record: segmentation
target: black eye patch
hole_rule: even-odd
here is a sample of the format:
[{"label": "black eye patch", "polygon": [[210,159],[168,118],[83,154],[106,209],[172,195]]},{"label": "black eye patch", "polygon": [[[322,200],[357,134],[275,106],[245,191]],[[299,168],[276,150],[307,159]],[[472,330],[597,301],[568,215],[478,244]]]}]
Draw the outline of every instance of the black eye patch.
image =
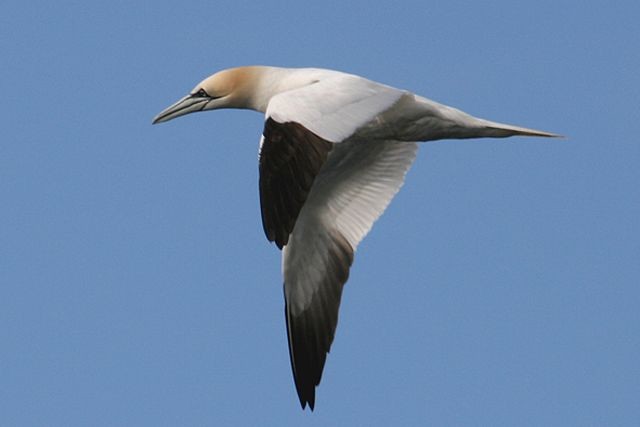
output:
[{"label": "black eye patch", "polygon": [[197,91],[197,92],[192,95],[192,97],[209,97],[209,96],[206,91],[202,88]]}]

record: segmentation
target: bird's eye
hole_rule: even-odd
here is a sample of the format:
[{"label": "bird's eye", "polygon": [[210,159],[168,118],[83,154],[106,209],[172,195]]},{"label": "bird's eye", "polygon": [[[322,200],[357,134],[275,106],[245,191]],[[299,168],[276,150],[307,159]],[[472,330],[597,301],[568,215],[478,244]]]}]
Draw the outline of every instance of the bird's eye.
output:
[{"label": "bird's eye", "polygon": [[197,97],[208,97],[208,95],[204,89],[202,88],[201,88],[192,96]]}]

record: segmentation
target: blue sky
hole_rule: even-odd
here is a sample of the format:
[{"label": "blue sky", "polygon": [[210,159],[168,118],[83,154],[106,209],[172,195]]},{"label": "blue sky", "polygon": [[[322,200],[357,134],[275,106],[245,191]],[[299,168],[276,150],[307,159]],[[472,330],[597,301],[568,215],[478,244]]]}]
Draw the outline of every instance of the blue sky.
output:
[{"label": "blue sky", "polygon": [[[640,111],[638,2],[558,1],[530,2],[262,2],[5,2],[0,19],[2,141],[0,155],[0,425],[637,425],[640,421],[640,287]],[[260,222],[257,182],[257,152],[263,117],[250,111],[225,111],[193,115],[159,126],[151,126],[152,117],[217,69],[246,64],[326,67],[352,72],[444,102],[481,117],[566,134],[567,140],[526,139],[449,141],[424,144],[400,194],[361,245],[343,296],[338,332],[318,391],[316,412],[301,412],[290,372],[283,312],[279,250],[265,240]]]}]

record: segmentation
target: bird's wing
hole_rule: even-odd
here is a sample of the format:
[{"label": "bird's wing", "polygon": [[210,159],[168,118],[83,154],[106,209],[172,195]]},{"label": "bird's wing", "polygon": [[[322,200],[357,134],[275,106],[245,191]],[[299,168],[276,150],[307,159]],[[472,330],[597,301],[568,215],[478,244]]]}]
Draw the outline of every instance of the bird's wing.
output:
[{"label": "bird's wing", "polygon": [[303,409],[307,403],[313,409],[315,398],[315,387],[319,384],[326,357],[333,340],[338,318],[338,311],[343,286],[349,276],[349,269],[357,246],[400,188],[417,152],[417,144],[412,142],[376,141],[349,141],[342,144],[336,144],[317,178],[301,210],[293,231],[283,252],[284,289],[286,304],[285,311],[290,355],[293,373],[299,398]]},{"label": "bird's wing", "polygon": [[279,94],[271,99],[267,108],[265,126],[260,146],[260,195],[263,225],[267,238],[283,249],[283,265],[286,319],[292,368],[300,401],[303,407],[307,404],[313,409],[315,398],[315,386],[319,384],[326,357],[334,337],[342,288],[347,279],[356,247],[402,185],[406,173],[415,158],[417,143],[358,139],[354,135],[361,127],[375,123],[377,118],[401,99],[405,92],[354,76],[341,74],[304,87]]},{"label": "bird's wing", "polygon": [[278,94],[270,100],[266,112],[266,117],[274,119],[278,123],[294,122],[298,123],[314,134],[330,142],[340,142],[351,136],[357,129],[373,120],[377,116],[391,107],[407,92],[362,78],[354,75],[340,73],[334,76],[320,80],[310,85]]}]

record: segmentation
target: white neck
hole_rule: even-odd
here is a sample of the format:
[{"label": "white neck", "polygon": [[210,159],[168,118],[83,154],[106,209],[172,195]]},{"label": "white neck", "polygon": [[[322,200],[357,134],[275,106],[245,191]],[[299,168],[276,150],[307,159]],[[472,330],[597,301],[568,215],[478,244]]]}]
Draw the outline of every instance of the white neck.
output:
[{"label": "white neck", "polygon": [[264,113],[271,98],[274,96],[286,91],[306,86],[318,81],[330,74],[336,73],[328,70],[309,68],[283,68],[263,66],[243,67],[242,72],[246,72],[247,78],[241,88],[239,88],[238,108],[245,108],[250,109]]}]

